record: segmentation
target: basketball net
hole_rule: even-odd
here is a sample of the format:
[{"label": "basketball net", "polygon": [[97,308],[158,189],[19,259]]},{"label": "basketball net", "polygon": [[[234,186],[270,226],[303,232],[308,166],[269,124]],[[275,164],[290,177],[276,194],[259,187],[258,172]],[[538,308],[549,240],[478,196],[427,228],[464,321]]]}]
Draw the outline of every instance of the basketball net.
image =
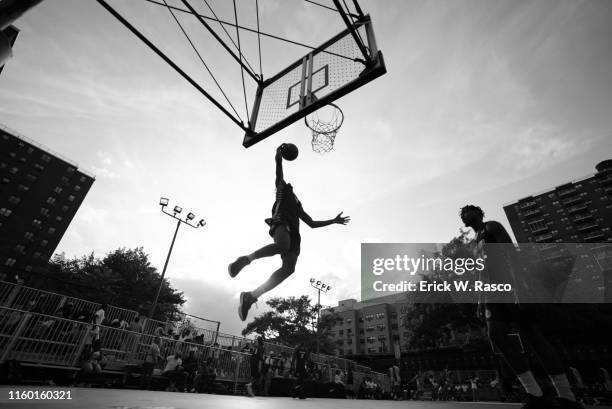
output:
[{"label": "basketball net", "polygon": [[337,133],[343,122],[344,118],[342,110],[334,104],[331,103],[304,117],[306,125],[312,132],[312,150],[320,154],[326,154],[333,149],[335,138]]}]

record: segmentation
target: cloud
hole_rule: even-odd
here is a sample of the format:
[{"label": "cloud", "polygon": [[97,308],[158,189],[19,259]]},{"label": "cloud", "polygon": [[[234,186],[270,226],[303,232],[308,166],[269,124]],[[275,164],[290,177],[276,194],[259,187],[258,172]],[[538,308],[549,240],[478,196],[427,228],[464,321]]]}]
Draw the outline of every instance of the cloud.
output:
[{"label": "cloud", "polygon": [[119,175],[113,171],[107,168],[101,167],[93,166],[92,165],[91,170],[96,176],[97,177],[109,179],[116,179],[120,176]]}]

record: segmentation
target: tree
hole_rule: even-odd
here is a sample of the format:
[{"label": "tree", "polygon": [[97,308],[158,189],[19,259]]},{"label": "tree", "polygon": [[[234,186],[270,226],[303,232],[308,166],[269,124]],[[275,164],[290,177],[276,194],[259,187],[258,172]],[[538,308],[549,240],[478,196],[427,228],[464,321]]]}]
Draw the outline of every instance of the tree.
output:
[{"label": "tree", "polygon": [[[161,279],[161,276],[150,262],[142,247],[132,249],[121,248],[109,253],[102,259],[95,257],[93,253],[86,256],[67,259],[64,253],[54,256],[49,263],[50,274],[38,279],[37,286],[55,292],[100,303],[106,303],[120,307],[137,311],[145,316],[151,306]],[[173,319],[179,311],[185,300],[182,293],[171,287],[168,281],[164,279],[154,319],[164,321]]]},{"label": "tree", "polygon": [[[269,339],[274,339],[284,344],[293,346],[303,342],[311,347],[315,346],[317,337],[316,326],[318,306],[312,304],[308,296],[304,295],[298,298],[292,296],[287,298],[275,297],[265,302],[271,310],[265,312],[254,318],[242,332],[242,335],[257,334]],[[333,348],[326,330],[330,328],[333,319],[333,314],[322,314],[319,327],[320,333],[320,351],[326,353],[333,353]]]},{"label": "tree", "polygon": [[[443,294],[437,303],[417,302],[406,313],[402,319],[402,325],[411,334],[407,341],[406,349],[415,349],[434,348],[453,343],[457,334],[475,328],[482,328],[483,324],[476,319],[476,305],[469,303],[454,303],[451,297]],[[460,229],[460,234],[444,245],[440,253],[435,254],[436,257],[455,259],[461,258],[465,259],[473,257],[473,253],[470,247],[471,240],[468,236],[468,231]],[[443,280],[455,277],[453,272],[446,272],[436,271],[420,278],[426,281]],[[461,278],[470,281],[475,278],[466,273]],[[431,298],[428,294],[423,294],[419,299],[426,299]]]}]

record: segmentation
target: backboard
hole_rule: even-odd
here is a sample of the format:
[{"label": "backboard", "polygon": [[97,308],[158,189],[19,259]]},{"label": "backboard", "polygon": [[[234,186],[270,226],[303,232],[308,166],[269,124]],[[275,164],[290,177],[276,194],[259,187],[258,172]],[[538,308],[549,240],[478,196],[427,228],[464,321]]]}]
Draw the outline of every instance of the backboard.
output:
[{"label": "backboard", "polygon": [[[159,1],[147,0],[147,7],[166,9],[161,21],[155,20],[161,15],[148,8],[144,14],[136,11],[133,2],[125,0],[112,1],[124,10],[119,11],[106,0],[96,0],[110,13],[195,88],[227,117],[245,132],[242,146],[249,147],[386,73],[386,69],[382,54],[377,47],[371,20],[360,8],[357,0],[352,0],[352,12],[345,1],[332,0],[334,7],[306,0],[309,4],[333,11],[343,22],[345,29],[320,45],[314,46],[262,31],[260,27],[258,2],[254,2],[255,10],[237,12],[236,3],[219,0],[217,7],[231,11],[233,18],[221,19],[208,2],[204,2],[207,8],[190,0]],[[273,75],[264,75],[262,68],[261,37],[308,48],[308,52],[299,59]],[[183,53],[177,53],[168,38],[173,35],[167,28],[168,23],[175,27],[175,33],[180,32],[197,58],[196,65],[182,61]],[[211,62],[220,64],[221,77],[231,81],[232,87],[224,87],[210,68]],[[230,65],[224,62],[209,44],[200,42],[209,37],[224,51]],[[246,115],[238,114],[237,89],[241,85]],[[259,72],[249,63],[246,51],[257,52],[259,63]],[[236,64],[240,67],[241,83],[226,76]],[[250,23],[238,21],[238,13],[245,18],[253,14],[256,20]],[[204,84],[200,74],[207,72],[210,80]],[[283,52],[275,49],[277,57]],[[268,23],[273,16],[267,13]],[[194,70],[201,63],[202,70]]]},{"label": "backboard", "polygon": [[[244,137],[243,146],[249,147],[286,127],[322,107],[349,93],[386,73],[386,68],[382,54],[377,48],[372,24],[369,16],[365,16],[361,20],[324,43],[278,73],[258,85],[249,128]],[[358,43],[362,42],[363,47]]]}]

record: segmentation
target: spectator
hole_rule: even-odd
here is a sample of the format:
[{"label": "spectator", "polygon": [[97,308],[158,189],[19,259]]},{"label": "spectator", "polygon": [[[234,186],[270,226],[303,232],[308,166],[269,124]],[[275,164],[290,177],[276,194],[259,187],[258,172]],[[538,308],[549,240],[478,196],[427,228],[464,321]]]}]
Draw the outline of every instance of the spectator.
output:
[{"label": "spectator", "polygon": [[342,374],[340,370],[336,370],[334,376],[330,391],[333,397],[337,397],[341,396],[344,397],[346,396]]},{"label": "spectator", "polygon": [[197,359],[195,353],[193,349],[189,351],[188,355],[183,362],[182,365],[186,374],[187,374],[184,387],[183,386],[184,391],[188,391],[190,386],[193,390],[193,385],[196,374],[198,367]]},{"label": "spectator", "polygon": [[168,356],[166,360],[166,365],[162,373],[162,376],[167,377],[170,383],[166,390],[166,391],[170,391],[175,392],[182,389],[184,387],[187,374],[182,366],[182,361],[180,353],[175,353],[175,354]]},{"label": "spectator", "polygon": [[155,337],[150,345],[146,356],[144,361],[142,365],[143,369],[143,376],[141,382],[141,389],[145,389],[150,390],[153,373],[155,368],[159,361],[160,357],[160,337]]},{"label": "spectator", "polygon": [[217,375],[216,370],[213,364],[213,359],[210,357],[208,357],[203,365],[199,369],[197,374],[194,380],[191,392],[205,393],[209,393],[211,390]]},{"label": "spectator", "polygon": [[128,324],[127,330],[137,333],[142,333],[143,331],[142,323],[140,317],[141,316],[136,316],[132,322]]},{"label": "spectator", "polygon": [[347,397],[348,398],[354,399],[355,398],[354,385],[354,364],[351,363],[348,370],[346,378],[346,382],[345,389]]},{"label": "spectator", "polygon": [[57,316],[63,318],[67,319],[71,319],[73,318],[74,310],[74,303],[72,302],[67,302],[62,305],[62,306],[56,313]]},{"label": "spectator", "polygon": [[251,356],[250,364],[251,374],[251,382],[247,383],[246,387],[248,396],[253,397],[255,396],[253,389],[253,385],[257,388],[260,388],[261,370],[265,349],[263,337],[259,336],[257,340],[257,345],[253,348]]},{"label": "spectator", "polygon": [[107,308],[107,303],[103,303],[95,312],[92,321],[92,343],[100,340],[100,336],[101,326],[105,319],[105,312]]},{"label": "spectator", "polygon": [[477,376],[473,376],[469,381],[472,394],[472,401],[477,402],[478,402],[479,398],[478,387],[478,382],[479,380]]}]

